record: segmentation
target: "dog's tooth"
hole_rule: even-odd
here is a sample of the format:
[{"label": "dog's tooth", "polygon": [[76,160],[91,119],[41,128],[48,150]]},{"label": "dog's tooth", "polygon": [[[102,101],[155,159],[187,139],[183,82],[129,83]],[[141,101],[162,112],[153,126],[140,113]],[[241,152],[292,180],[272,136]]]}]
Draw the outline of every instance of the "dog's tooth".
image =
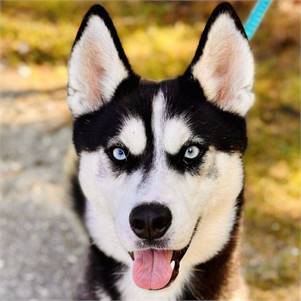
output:
[{"label": "dog's tooth", "polygon": [[171,261],[170,265],[173,271],[175,265],[175,261],[173,261],[175,260]]}]

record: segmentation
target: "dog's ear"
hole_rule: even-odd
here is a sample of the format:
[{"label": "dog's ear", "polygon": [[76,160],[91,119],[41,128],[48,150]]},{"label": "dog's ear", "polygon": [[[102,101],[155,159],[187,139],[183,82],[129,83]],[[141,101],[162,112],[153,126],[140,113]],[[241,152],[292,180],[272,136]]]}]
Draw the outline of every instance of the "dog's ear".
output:
[{"label": "dog's ear", "polygon": [[105,103],[111,99],[116,89],[121,82],[133,74],[132,70],[123,49],[112,21],[104,8],[99,5],[92,6],[83,19],[72,48],[68,68],[68,103],[74,117],[97,110]]},{"label": "dog's ear", "polygon": [[222,3],[215,8],[206,25],[202,35],[194,57],[189,67],[185,73],[186,76],[192,77],[197,80],[202,88],[207,99],[223,110],[228,111],[244,116],[254,102],[254,96],[252,91],[254,72],[254,63],[248,40],[243,27],[239,18],[230,4],[226,3]]}]

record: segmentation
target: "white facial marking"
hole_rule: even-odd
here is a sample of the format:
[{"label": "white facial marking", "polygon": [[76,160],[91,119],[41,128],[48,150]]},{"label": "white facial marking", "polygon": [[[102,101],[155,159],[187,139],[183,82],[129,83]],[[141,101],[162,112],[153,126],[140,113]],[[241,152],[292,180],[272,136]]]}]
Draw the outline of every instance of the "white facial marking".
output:
[{"label": "white facial marking", "polygon": [[92,15],[80,39],[76,44],[71,54],[69,62],[69,89],[68,104],[74,116],[76,117],[89,112],[97,110],[103,103],[110,100],[116,88],[120,82],[128,76],[128,73],[119,57],[110,32],[101,18],[97,16]]},{"label": "white facial marking", "polygon": [[135,118],[131,118],[126,120],[122,126],[122,129],[118,137],[119,140],[126,146],[127,146],[131,153],[135,155],[139,155],[142,154],[146,146],[146,137],[145,128],[143,123],[141,119]]},{"label": "white facial marking", "polygon": [[178,152],[188,139],[189,140],[192,136],[192,134],[188,126],[187,120],[186,122],[184,118],[176,117],[167,121],[166,124],[163,141],[164,147],[167,153],[172,154],[172,155],[178,153]]},{"label": "white facial marking", "polygon": [[209,101],[211,101],[221,108],[228,111],[235,112],[243,116],[245,115],[254,102],[254,95],[252,92],[254,73],[254,60],[248,42],[237,29],[233,19],[226,13],[219,16],[212,26],[208,34],[208,38],[204,48],[203,53],[198,61],[194,66],[192,72],[194,77],[199,80]]},{"label": "white facial marking", "polygon": [[165,109],[165,101],[164,96],[161,90],[154,96],[153,105],[152,120],[151,124],[153,132],[154,142],[154,152],[153,167],[149,173],[146,181],[142,187],[143,199],[140,200],[140,202],[163,202],[160,198],[160,193],[159,189],[160,181],[164,172],[167,172],[167,167],[166,162],[165,153],[162,142],[164,130],[166,114]]},{"label": "white facial marking", "polygon": [[159,166],[158,165],[163,163],[164,159],[164,152],[162,144],[163,130],[163,129],[165,122],[165,101],[164,96],[161,90],[160,90],[156,96],[155,96],[153,105],[152,126],[154,138],[155,158],[155,166]]}]

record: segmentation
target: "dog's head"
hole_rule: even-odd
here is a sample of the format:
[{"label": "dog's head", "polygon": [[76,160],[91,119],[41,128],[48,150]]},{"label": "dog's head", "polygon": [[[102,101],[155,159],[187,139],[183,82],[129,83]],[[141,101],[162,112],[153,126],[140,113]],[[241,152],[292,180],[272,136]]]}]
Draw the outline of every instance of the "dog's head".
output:
[{"label": "dog's head", "polygon": [[131,267],[135,283],[144,289],[164,289],[178,274],[196,264],[207,261],[220,251],[228,241],[236,219],[237,198],[243,187],[243,170],[241,158],[247,143],[245,121],[244,117],[253,102],[252,90],[254,67],[249,44],[240,21],[229,4],[222,4],[215,9],[205,28],[194,57],[184,74],[174,79],[158,82],[143,80],[133,72],[122,47],[112,22],[105,10],[99,6],[92,7],[84,17],[72,49],[69,66],[68,102],[74,117],[74,143],[80,159],[79,170],[80,185],[87,200],[85,218],[90,233],[96,244],[107,254]]}]

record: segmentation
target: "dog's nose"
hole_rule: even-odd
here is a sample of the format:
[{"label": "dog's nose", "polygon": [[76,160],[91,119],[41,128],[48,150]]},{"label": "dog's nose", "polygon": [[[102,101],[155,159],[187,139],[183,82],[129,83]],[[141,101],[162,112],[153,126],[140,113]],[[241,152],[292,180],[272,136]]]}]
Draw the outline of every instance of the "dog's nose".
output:
[{"label": "dog's nose", "polygon": [[130,225],[134,233],[140,238],[146,239],[150,240],[157,239],[163,236],[171,225],[172,217],[170,210],[165,206],[158,203],[152,203],[150,204],[143,204],[136,207],[131,211],[129,218]]}]

